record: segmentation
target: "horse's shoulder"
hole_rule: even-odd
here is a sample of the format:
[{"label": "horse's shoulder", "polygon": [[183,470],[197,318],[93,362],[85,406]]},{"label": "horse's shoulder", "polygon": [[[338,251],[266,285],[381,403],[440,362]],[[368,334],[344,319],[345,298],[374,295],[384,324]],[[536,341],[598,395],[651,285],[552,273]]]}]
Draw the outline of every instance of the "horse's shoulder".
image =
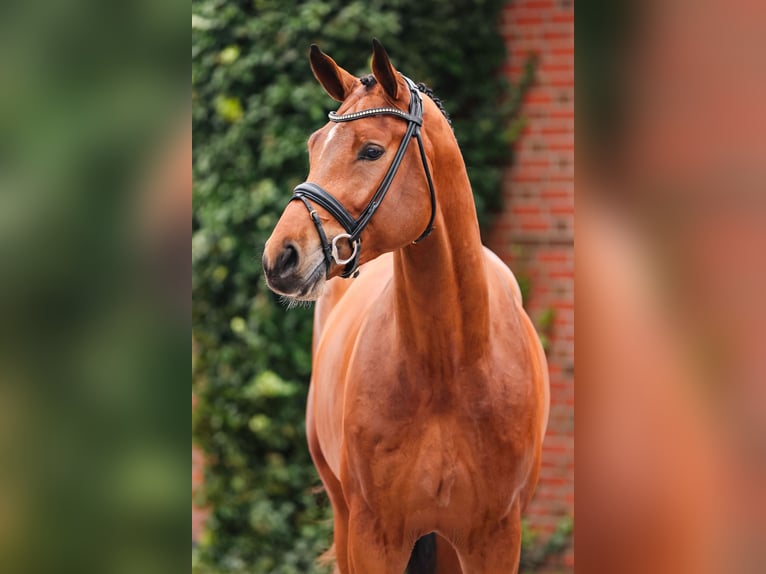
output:
[{"label": "horse's shoulder", "polygon": [[546,358],[539,337],[531,320],[523,307],[521,291],[518,282],[509,267],[494,253],[485,246],[484,250],[487,267],[488,283],[496,305],[506,305],[510,298],[515,305],[515,312],[508,312],[507,309],[495,306],[496,315],[501,321],[501,325],[493,335],[494,351],[495,351],[493,364],[502,370],[507,369],[509,356],[517,356],[519,360],[511,363],[526,366],[527,372],[522,379],[533,381],[541,394],[545,408],[545,413],[542,418],[544,428],[547,420],[548,390],[549,383]]},{"label": "horse's shoulder", "polygon": [[392,254],[385,254],[361,266],[359,277],[352,279],[333,278],[327,282],[327,287],[316,303],[314,318],[314,351],[316,352],[319,340],[338,329],[347,335],[342,338],[347,340],[350,333],[359,324],[359,320],[367,314],[369,307],[377,301],[392,277]]},{"label": "horse's shoulder", "polygon": [[318,343],[323,333],[329,317],[350,286],[350,281],[337,277],[327,281],[323,293],[316,301],[314,311],[313,338],[313,348],[315,352]]}]

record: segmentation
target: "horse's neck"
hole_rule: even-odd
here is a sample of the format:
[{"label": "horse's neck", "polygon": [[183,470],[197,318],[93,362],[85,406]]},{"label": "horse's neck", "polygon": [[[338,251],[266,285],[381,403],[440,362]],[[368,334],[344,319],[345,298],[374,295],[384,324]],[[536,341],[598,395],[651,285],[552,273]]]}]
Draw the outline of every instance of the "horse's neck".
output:
[{"label": "horse's neck", "polygon": [[394,264],[395,305],[398,328],[403,345],[425,358],[432,358],[439,369],[447,367],[444,361],[462,365],[470,357],[480,357],[483,353],[489,328],[488,293],[483,250],[469,181],[462,160],[458,153],[455,169],[440,171],[449,177],[435,177],[438,200],[438,210],[434,229],[431,235],[420,243],[408,246],[395,253]]}]

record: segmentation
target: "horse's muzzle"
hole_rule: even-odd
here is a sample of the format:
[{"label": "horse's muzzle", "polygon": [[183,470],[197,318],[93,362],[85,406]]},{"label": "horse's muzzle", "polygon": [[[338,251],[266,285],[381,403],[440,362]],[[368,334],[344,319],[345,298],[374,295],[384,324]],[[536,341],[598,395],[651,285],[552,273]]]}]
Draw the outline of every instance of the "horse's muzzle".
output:
[{"label": "horse's muzzle", "polygon": [[287,243],[282,250],[272,260],[265,251],[262,260],[263,267],[267,282],[272,289],[283,293],[291,287],[293,287],[296,279],[296,272],[299,267],[300,259],[299,251],[296,246],[291,243]]},{"label": "horse's muzzle", "polygon": [[264,253],[262,261],[266,281],[269,288],[279,294],[298,299],[314,299],[312,295],[319,282],[324,276],[324,263],[321,259],[316,263],[303,259],[300,249],[288,241],[284,246],[282,250],[275,253],[267,249]]}]

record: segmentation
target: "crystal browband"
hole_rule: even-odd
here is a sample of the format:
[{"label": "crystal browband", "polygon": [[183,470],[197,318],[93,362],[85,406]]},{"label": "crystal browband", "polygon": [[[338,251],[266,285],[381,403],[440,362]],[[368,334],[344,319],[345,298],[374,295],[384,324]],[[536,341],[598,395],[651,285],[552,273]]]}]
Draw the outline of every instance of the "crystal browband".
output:
[{"label": "crystal browband", "polygon": [[371,116],[382,115],[394,115],[418,125],[422,125],[422,119],[414,116],[396,108],[388,107],[380,107],[378,108],[372,108],[360,111],[343,114],[338,114],[334,111],[328,112],[328,118],[334,122],[345,122]]}]

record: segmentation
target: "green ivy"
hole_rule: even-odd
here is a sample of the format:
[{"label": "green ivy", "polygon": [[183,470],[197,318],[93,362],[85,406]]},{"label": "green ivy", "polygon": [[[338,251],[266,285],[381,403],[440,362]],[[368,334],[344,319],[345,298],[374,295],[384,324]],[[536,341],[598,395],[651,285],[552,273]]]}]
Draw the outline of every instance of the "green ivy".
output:
[{"label": "green ivy", "polygon": [[379,0],[342,2],[335,0],[192,0],[193,234],[193,388],[197,401],[193,414],[193,437],[206,456],[205,484],[196,502],[212,509],[207,529],[194,554],[195,572],[272,572],[282,574],[318,572],[315,559],[331,542],[330,511],[305,445],[304,411],[310,368],[311,310],[286,310],[264,284],[261,268],[262,247],[290,197],[291,189],[305,178],[307,167],[306,139],[326,122],[326,113],[337,106],[314,80],[307,59],[308,46],[315,42],[347,69],[358,74],[368,74],[372,37],[382,40],[395,66],[415,80],[427,83],[444,102],[451,115],[472,182],[481,223],[486,224],[500,204],[501,172],[509,160],[510,144],[524,126],[514,113],[534,73],[534,60],[528,61],[524,80],[512,87],[496,73],[506,58],[503,42],[495,30],[504,1]]},{"label": "green ivy", "polygon": [[530,527],[526,520],[522,520],[522,548],[519,571],[523,574],[531,574],[550,564],[551,560],[562,555],[570,547],[573,530],[573,520],[571,516],[564,516],[559,520],[553,533],[545,539],[541,539],[539,532]]}]

